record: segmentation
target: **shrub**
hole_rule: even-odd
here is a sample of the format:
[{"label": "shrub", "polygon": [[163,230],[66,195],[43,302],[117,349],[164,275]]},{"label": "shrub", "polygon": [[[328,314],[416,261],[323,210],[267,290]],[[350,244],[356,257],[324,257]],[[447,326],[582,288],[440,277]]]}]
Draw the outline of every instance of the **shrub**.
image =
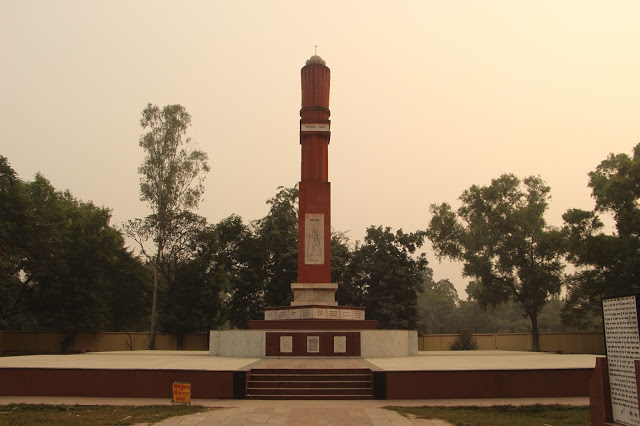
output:
[{"label": "shrub", "polygon": [[450,346],[450,350],[454,351],[455,350],[475,350],[479,347],[476,340],[468,331],[463,331],[458,336],[454,342]]}]

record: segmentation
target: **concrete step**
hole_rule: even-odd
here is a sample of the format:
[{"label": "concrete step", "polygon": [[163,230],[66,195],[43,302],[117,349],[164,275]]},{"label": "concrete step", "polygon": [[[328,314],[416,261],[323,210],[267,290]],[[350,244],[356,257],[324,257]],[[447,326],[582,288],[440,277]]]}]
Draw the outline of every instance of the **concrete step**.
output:
[{"label": "concrete step", "polygon": [[315,374],[311,375],[303,374],[256,374],[252,372],[250,376],[250,380],[255,382],[262,381],[292,381],[290,382],[299,381],[369,381],[371,376],[370,374],[348,374],[344,375],[328,374]]},{"label": "concrete step", "polygon": [[247,376],[247,398],[258,399],[373,399],[372,371],[368,369],[252,369]]},{"label": "concrete step", "polygon": [[286,380],[274,381],[254,381],[252,380],[248,382],[248,386],[252,388],[268,388],[270,387],[289,388],[365,388],[371,386],[371,380],[357,381],[338,381],[334,380],[320,381],[290,381]]}]

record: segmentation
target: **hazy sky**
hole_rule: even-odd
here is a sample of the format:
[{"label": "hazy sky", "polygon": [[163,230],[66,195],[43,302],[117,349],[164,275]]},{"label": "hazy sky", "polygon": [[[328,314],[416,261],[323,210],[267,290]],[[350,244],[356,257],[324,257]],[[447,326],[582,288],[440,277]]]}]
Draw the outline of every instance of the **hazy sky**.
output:
[{"label": "hazy sky", "polygon": [[[24,180],[41,171],[57,189],[69,189],[75,196],[113,209],[113,224],[149,214],[139,197],[137,168],[144,155],[138,145],[140,113],[147,104],[182,104],[192,116],[191,135],[209,155],[212,172],[207,176],[205,199],[199,212],[212,224],[235,212],[247,221],[263,217],[278,186],[293,186],[300,178],[299,116],[300,102],[300,70],[316,46],[332,72],[330,108],[332,123],[329,170],[332,187],[332,224],[336,230],[347,231],[352,240],[361,240],[368,225],[382,225],[411,231],[428,226],[428,205],[445,201],[456,204],[461,192],[473,184],[485,185],[506,171],[520,176],[540,175],[553,189],[547,221],[561,226],[561,214],[569,208],[593,208],[587,176],[610,152],[628,152],[640,139],[640,1],[454,1],[182,1],[0,0],[0,151]],[[457,267],[428,256],[437,279],[451,278],[463,299],[466,284]]]}]

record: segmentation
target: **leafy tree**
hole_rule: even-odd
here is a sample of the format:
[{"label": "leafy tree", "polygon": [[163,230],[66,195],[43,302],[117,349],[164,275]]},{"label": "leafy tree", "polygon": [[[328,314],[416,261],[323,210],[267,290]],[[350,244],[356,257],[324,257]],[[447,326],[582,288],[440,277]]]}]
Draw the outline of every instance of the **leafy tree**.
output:
[{"label": "leafy tree", "polygon": [[297,241],[298,217],[298,186],[291,188],[279,187],[276,196],[266,202],[270,205],[269,214],[256,222],[256,234],[265,257],[264,266],[264,302],[266,306],[284,306],[290,303],[293,296],[289,286],[297,281],[298,251]]},{"label": "leafy tree", "polygon": [[[144,255],[155,269],[150,326],[151,331],[150,348],[155,347],[156,303],[158,287],[158,274],[171,286],[174,282],[177,263],[188,258],[188,244],[204,226],[205,220],[192,212],[198,207],[204,191],[204,177],[209,170],[207,153],[194,148],[190,138],[186,136],[187,130],[191,123],[191,117],[181,105],[167,105],[161,109],[149,103],[142,113],[141,127],[150,130],[140,137],[139,144],[145,152],[146,156],[138,170],[141,176],[140,183],[140,200],[146,202],[152,213],[145,218],[130,221],[124,226],[127,235],[137,241]],[[148,240],[152,241],[155,252],[148,251],[146,244]]]},{"label": "leafy tree", "polygon": [[[568,210],[563,216],[565,223],[564,229],[568,236],[568,259],[577,267],[577,271],[570,276],[563,319],[572,325],[583,326],[599,315],[601,308],[600,303],[601,297],[618,295],[640,291],[640,143],[633,148],[633,157],[626,154],[611,154],[597,166],[596,170],[589,173],[589,185],[592,189],[592,195],[596,202],[594,212],[575,209]],[[604,226],[597,213],[611,213],[615,221],[615,234],[603,234]]]},{"label": "leafy tree", "polygon": [[550,188],[538,177],[528,177],[522,182],[515,176],[507,174],[493,180],[487,187],[473,186],[464,192],[460,198],[462,205],[455,213],[448,203],[431,206],[432,216],[427,234],[438,257],[446,257],[464,262],[463,275],[476,279],[476,285],[470,289],[470,296],[484,306],[496,306],[510,299],[519,303],[531,322],[533,351],[539,351],[538,316],[550,296],[561,291],[563,265],[560,257],[564,249],[561,232],[546,225],[544,214],[548,207]]},{"label": "leafy tree", "polygon": [[353,254],[352,271],[354,277],[349,290],[352,294],[362,294],[367,317],[378,320],[380,328],[389,329],[416,329],[418,324],[417,294],[422,291],[422,277],[427,267],[427,261],[424,254],[414,255],[424,242],[423,232],[405,233],[400,229],[394,234],[390,227],[372,226],[367,229],[363,245],[357,246]]},{"label": "leafy tree", "polygon": [[239,216],[233,215],[224,219],[217,224],[208,226],[199,239],[196,257],[210,272],[213,282],[217,283],[218,291],[222,293],[225,303],[225,311],[219,315],[225,315],[231,326],[239,328],[247,328],[251,319],[263,319],[264,311],[264,271],[263,266],[267,255],[263,250],[258,239],[249,225],[244,224]]},{"label": "leafy tree", "polygon": [[354,252],[345,233],[341,232],[333,232],[331,240],[331,276],[332,282],[339,284],[336,294],[336,299],[341,306],[352,306],[361,307],[365,304],[363,292],[356,280],[358,274],[356,270],[357,266],[354,262]]},{"label": "leafy tree", "polygon": [[27,221],[26,216],[26,207],[22,189],[22,182],[10,165],[6,157],[0,156],[0,212],[0,329],[9,327],[20,322],[23,308],[22,304],[24,299],[24,288],[19,277],[19,273],[24,263],[25,255],[25,229]]},{"label": "leafy tree", "polygon": [[203,263],[201,258],[183,261],[178,264],[176,270],[176,279],[172,281],[164,293],[160,307],[158,325],[161,330],[177,335],[177,346],[180,351],[183,347],[184,335],[193,332],[204,332],[216,327],[221,323],[221,304],[219,282],[215,280],[214,275]]},{"label": "leafy tree", "polygon": [[424,334],[453,333],[458,331],[458,308],[460,301],[456,289],[450,281],[445,279],[436,282],[433,278],[433,269],[427,268],[423,274],[423,278],[422,282],[423,292],[417,296],[418,309],[420,320],[419,333]]}]

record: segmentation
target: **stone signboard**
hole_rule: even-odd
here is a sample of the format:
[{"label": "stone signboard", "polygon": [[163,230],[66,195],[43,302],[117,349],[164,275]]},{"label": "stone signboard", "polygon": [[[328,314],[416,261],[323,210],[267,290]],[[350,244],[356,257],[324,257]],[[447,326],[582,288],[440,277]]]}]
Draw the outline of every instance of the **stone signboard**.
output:
[{"label": "stone signboard", "polygon": [[640,334],[638,326],[638,295],[602,299],[605,338],[609,373],[613,420],[621,425],[640,426],[640,419],[634,361],[640,359]]}]

